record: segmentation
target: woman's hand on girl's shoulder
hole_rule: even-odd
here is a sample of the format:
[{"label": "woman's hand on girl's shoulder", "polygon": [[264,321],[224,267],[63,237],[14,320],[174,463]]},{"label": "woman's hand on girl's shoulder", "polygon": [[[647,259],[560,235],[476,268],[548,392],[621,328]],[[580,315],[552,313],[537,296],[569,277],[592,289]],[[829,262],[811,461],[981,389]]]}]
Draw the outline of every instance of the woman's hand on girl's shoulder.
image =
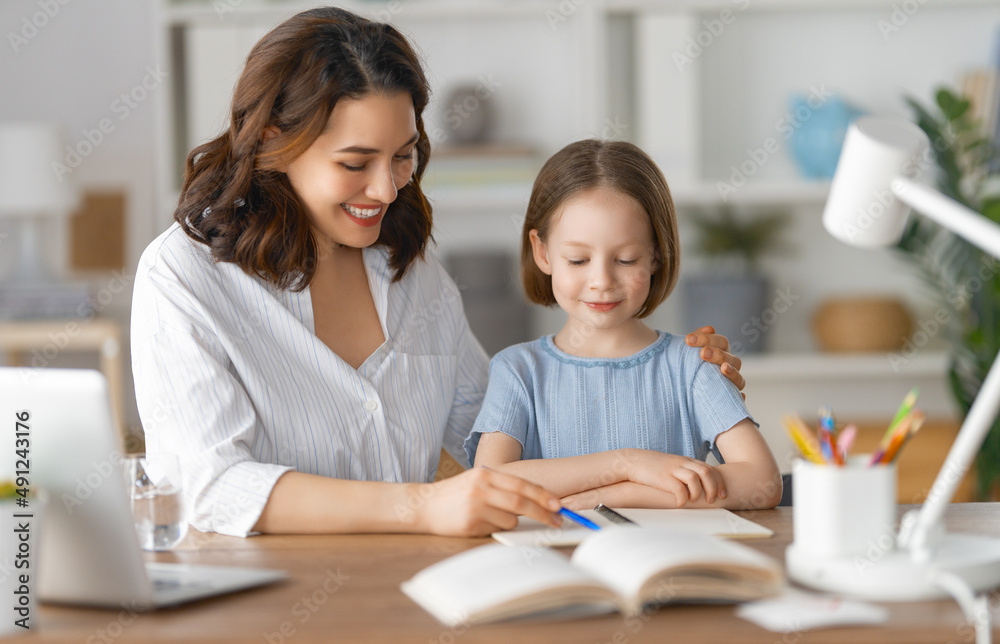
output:
[{"label": "woman's hand on girl's shoulder", "polygon": [[742,364],[741,359],[729,352],[730,346],[728,338],[722,334],[717,334],[713,326],[704,326],[686,336],[685,341],[688,346],[701,347],[700,355],[703,360],[720,366],[722,373],[736,385],[745,400],[745,394],[741,392],[745,387],[746,382],[740,371]]},{"label": "woman's hand on girl's shoulder", "polygon": [[489,535],[493,532],[516,528],[520,514],[554,527],[561,525],[561,518],[557,513],[561,506],[558,498],[543,488],[520,478],[481,467],[476,467],[455,476],[433,483],[417,485],[410,496],[410,503],[421,532],[450,536],[472,537]]}]

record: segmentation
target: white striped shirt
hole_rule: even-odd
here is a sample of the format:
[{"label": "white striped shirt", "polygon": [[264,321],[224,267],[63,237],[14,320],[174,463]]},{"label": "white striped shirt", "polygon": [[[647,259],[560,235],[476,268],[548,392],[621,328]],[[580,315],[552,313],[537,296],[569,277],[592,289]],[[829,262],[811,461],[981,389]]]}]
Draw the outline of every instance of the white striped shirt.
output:
[{"label": "white striped shirt", "polygon": [[393,284],[387,249],[375,246],[362,251],[369,284],[386,341],[356,371],[316,338],[309,287],[297,293],[245,274],[236,264],[214,261],[207,246],[193,241],[175,223],[147,247],[136,270],[131,325],[132,362],[137,401],[149,452],[174,452],[181,459],[190,523],[201,530],[239,536],[250,534],[277,479],[290,470],[344,479],[423,483],[434,478],[442,446],[464,463],[462,444],[478,413],[486,387],[488,358],[468,327],[457,288],[436,259],[415,260],[401,281]]}]

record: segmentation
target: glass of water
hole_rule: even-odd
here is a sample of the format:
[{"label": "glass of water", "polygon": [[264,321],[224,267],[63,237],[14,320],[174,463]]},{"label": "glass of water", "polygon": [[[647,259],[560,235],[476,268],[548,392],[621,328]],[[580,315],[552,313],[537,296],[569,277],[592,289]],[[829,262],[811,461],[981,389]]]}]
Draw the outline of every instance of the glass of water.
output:
[{"label": "glass of water", "polygon": [[187,532],[187,519],[183,499],[179,464],[176,455],[164,453],[151,454],[131,454],[123,458],[123,469],[135,527],[142,549],[150,551],[162,551],[171,549],[184,539]]}]

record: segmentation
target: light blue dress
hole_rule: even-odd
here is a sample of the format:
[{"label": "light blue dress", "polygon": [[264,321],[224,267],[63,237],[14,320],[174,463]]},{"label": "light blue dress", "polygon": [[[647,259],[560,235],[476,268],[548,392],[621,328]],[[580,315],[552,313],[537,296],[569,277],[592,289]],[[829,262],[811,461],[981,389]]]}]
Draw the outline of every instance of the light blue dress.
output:
[{"label": "light blue dress", "polygon": [[636,354],[621,358],[582,358],[565,353],[556,347],[551,336],[513,346],[498,353],[490,363],[489,382],[482,409],[464,446],[472,465],[482,433],[500,431],[516,439],[522,444],[522,459],[566,457],[625,448],[642,448],[704,460],[711,450],[721,459],[715,447],[715,438],[750,415],[737,388],[722,374],[718,366],[701,360],[698,348],[686,346],[677,336],[659,331],[657,340]]}]

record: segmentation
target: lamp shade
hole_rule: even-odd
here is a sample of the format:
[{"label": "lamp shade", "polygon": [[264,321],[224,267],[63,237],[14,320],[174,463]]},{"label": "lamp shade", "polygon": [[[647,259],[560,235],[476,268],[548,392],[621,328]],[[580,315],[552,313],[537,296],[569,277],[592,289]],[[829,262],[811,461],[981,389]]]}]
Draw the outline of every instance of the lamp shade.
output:
[{"label": "lamp shade", "polygon": [[63,145],[58,126],[50,123],[32,122],[1,122],[0,127],[0,216],[68,215],[78,203],[78,192],[68,176],[57,177],[52,164],[63,159]]},{"label": "lamp shade", "polygon": [[842,242],[859,247],[875,247],[892,245],[898,242],[904,230],[908,208],[892,191],[892,182],[898,177],[913,177],[920,173],[929,144],[927,136],[915,125],[903,119],[879,116],[863,116],[854,121],[848,131],[823,215],[823,223],[828,233]]}]

